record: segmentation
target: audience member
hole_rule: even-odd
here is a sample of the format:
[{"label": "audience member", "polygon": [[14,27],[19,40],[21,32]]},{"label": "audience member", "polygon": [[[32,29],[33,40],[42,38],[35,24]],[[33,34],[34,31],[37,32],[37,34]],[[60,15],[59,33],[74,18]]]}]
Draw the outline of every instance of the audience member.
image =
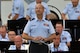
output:
[{"label": "audience member", "polygon": [[15,31],[9,31],[8,33],[9,41],[12,41],[13,42],[16,35]]},{"label": "audience member", "polygon": [[9,37],[8,39],[7,29],[6,26],[2,25],[0,28],[0,41],[8,41]]},{"label": "audience member", "polygon": [[17,35],[16,37],[15,35],[14,42],[15,45],[10,45],[9,50],[27,50],[25,49],[25,45],[23,45],[22,41],[22,37],[19,35]]},{"label": "audience member", "polygon": [[64,31],[63,25],[62,22],[57,22],[55,26],[55,29],[58,34],[59,32],[60,38],[61,36],[61,41],[62,43],[66,43],[68,47],[69,46],[70,48],[70,43],[72,40],[70,33],[68,31]]},{"label": "audience member", "polygon": [[43,19],[44,14],[43,16],[44,12],[44,10],[45,10],[43,5],[41,4],[37,4],[35,9],[37,17],[37,19],[33,20],[28,22],[24,29],[22,36],[24,38],[28,40],[31,40],[29,49],[29,53],[48,53],[48,46],[42,43],[42,42],[46,42],[52,40],[55,36],[55,31],[52,25],[51,21],[50,21]]},{"label": "audience member", "polygon": [[68,51],[68,47],[65,43],[61,43],[60,40],[60,35],[59,34],[57,35],[56,36],[53,40],[54,41],[47,46],[49,46],[49,50],[52,52],[59,52]]}]

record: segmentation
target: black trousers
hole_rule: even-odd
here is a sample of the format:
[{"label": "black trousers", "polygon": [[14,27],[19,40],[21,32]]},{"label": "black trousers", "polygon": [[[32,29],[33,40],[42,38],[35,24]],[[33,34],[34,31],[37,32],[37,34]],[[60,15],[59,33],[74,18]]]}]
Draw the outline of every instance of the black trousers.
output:
[{"label": "black trousers", "polygon": [[44,44],[42,44],[31,42],[29,49],[29,53],[48,53],[48,46]]}]

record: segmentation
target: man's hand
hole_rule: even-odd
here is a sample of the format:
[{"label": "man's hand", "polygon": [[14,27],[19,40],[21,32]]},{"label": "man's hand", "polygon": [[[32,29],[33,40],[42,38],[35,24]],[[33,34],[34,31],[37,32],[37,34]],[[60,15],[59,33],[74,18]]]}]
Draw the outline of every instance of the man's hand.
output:
[{"label": "man's hand", "polygon": [[26,16],[26,20],[30,20],[32,19],[28,16]]},{"label": "man's hand", "polygon": [[49,40],[47,38],[43,38],[43,41],[46,42]]},{"label": "man's hand", "polygon": [[10,13],[8,16],[9,20],[12,14]]},{"label": "man's hand", "polygon": [[39,41],[44,39],[40,36],[35,37],[32,39],[35,41]]},{"label": "man's hand", "polygon": [[67,19],[66,14],[62,13],[61,16],[63,20],[68,20],[68,17]]},{"label": "man's hand", "polygon": [[80,16],[78,16],[78,20],[80,20]]}]

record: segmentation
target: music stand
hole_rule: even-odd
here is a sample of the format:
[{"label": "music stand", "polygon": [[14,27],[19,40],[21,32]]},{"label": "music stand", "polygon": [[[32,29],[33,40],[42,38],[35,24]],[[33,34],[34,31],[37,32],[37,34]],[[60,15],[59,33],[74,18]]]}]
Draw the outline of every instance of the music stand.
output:
[{"label": "music stand", "polygon": [[4,52],[4,51],[8,49],[10,45],[14,45],[14,42],[6,41],[0,41],[0,50]]},{"label": "music stand", "polygon": [[68,28],[73,29],[74,33],[74,39],[76,42],[77,33],[77,29],[79,29],[80,27],[80,20],[65,20],[65,28]]},{"label": "music stand", "polygon": [[8,30],[12,30],[16,32],[16,34],[21,35],[23,31],[26,24],[27,24],[28,20],[8,20]]},{"label": "music stand", "polygon": [[69,51],[58,51],[56,52],[50,52],[53,53],[69,53]]},{"label": "music stand", "polygon": [[27,50],[6,50],[5,53],[27,53]]}]

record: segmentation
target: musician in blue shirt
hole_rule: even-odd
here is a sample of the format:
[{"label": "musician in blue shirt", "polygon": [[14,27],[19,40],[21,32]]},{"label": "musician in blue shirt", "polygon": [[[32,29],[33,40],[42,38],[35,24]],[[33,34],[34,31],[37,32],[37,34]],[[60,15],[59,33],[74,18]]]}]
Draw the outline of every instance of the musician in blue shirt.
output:
[{"label": "musician in blue shirt", "polygon": [[55,35],[55,31],[53,26],[52,25],[51,21],[46,20],[43,18],[44,6],[40,4],[37,4],[35,9],[37,17],[36,15],[36,17],[37,19],[29,21],[25,27],[23,32],[22,37],[26,39],[32,41],[30,43],[29,52],[32,53],[48,53],[48,46],[42,43],[42,41],[45,42],[49,41],[53,39]]}]

